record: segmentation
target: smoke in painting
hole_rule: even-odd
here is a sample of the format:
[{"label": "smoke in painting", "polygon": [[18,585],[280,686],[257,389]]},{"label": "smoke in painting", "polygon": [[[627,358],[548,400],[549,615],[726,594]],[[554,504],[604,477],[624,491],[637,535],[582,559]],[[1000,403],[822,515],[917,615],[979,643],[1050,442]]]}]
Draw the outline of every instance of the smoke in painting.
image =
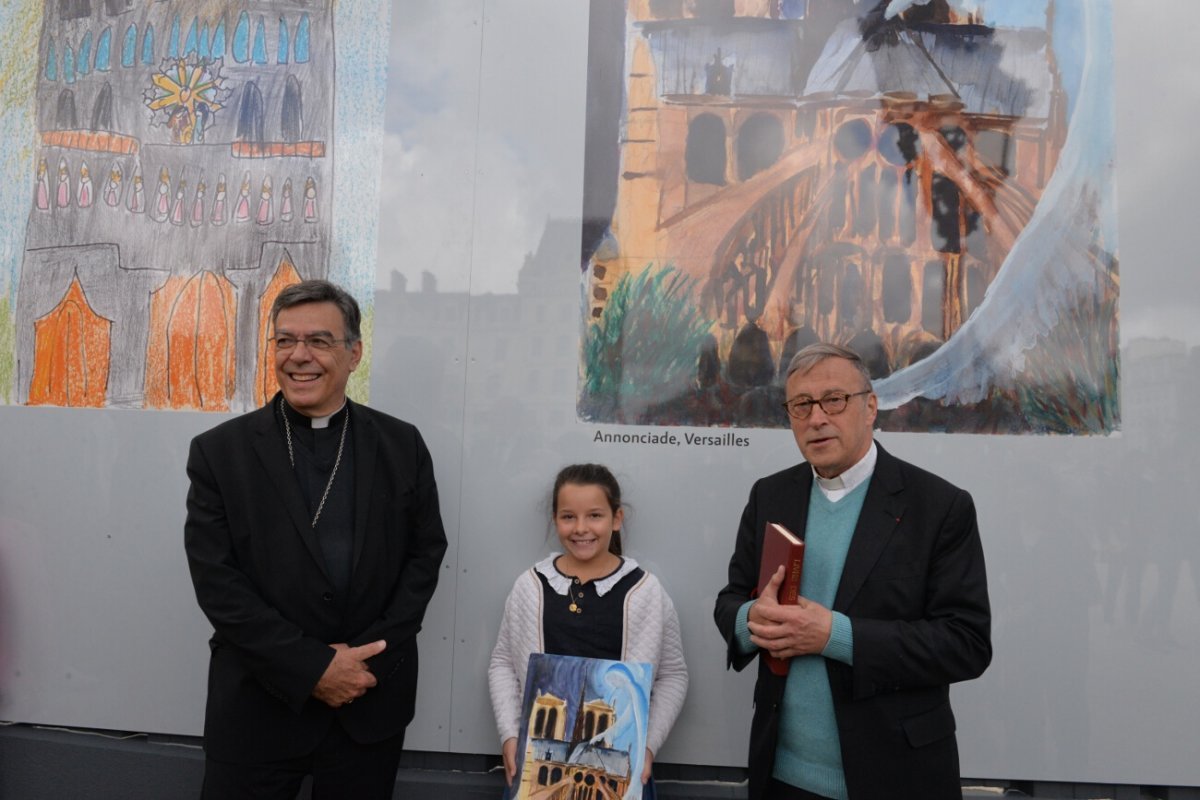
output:
[{"label": "smoke in painting", "polygon": [[517,774],[508,795],[515,800],[549,800],[559,798],[620,798],[632,800],[642,797],[642,775],[646,743],[652,668],[649,664],[533,653],[528,666],[522,710],[521,732],[517,746]]},{"label": "smoke in painting", "polygon": [[870,366],[885,430],[1006,433],[1106,434],[1119,428],[1118,291],[1111,73],[1111,6],[1107,0],[863,0],[593,0],[591,12],[583,248],[584,318],[577,414],[589,422],[786,428],[784,381],[790,356],[809,343],[831,340],[855,349]]}]

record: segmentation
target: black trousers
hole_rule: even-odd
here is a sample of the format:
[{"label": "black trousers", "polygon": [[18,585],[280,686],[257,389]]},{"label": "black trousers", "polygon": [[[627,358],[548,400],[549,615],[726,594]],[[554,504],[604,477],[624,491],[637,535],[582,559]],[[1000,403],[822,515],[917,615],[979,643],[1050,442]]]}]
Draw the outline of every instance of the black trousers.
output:
[{"label": "black trousers", "polygon": [[765,800],[828,800],[828,798],[772,778],[767,786],[765,794]]},{"label": "black trousers", "polygon": [[295,800],[305,776],[312,775],[312,800],[341,800],[348,797],[357,800],[392,800],[399,761],[403,747],[404,733],[378,743],[360,744],[350,739],[339,724],[333,723],[329,733],[313,752],[304,756],[280,761],[247,764],[224,762],[207,757],[201,800]]}]

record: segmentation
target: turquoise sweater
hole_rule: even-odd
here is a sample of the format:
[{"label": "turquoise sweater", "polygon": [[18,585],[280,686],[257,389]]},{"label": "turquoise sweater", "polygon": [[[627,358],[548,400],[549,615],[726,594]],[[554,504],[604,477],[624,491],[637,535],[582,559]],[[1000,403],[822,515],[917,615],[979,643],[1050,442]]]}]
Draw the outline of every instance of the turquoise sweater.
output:
[{"label": "turquoise sweater", "polygon": [[[846,800],[847,796],[833,702],[824,660],[828,658],[852,664],[852,634],[850,620],[843,614],[833,611],[833,626],[829,642],[821,654],[792,658],[784,696],[773,778],[835,800]],[[810,495],[805,537],[806,549],[801,582],[801,595],[828,608],[832,606],[840,580],[849,546],[870,483],[868,479],[836,502],[831,502],[814,482]],[[737,631],[739,642],[746,653],[753,650],[746,624],[751,602],[740,609]]]}]

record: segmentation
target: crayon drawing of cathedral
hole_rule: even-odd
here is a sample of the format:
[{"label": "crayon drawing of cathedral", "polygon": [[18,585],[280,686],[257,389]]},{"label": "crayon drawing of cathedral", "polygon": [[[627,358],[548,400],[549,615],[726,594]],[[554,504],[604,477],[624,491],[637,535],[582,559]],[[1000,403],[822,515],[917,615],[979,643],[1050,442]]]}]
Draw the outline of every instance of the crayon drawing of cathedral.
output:
[{"label": "crayon drawing of cathedral", "polygon": [[266,339],[271,301],[288,284],[328,276],[334,167],[335,43],[333,0],[47,0],[43,5],[37,51],[34,148],[24,251],[17,279],[14,319],[16,402],[32,405],[228,410],[256,407],[276,391]]},{"label": "crayon drawing of cathedral", "polygon": [[1112,156],[1111,7],[1084,0],[928,0],[628,0],[622,5],[593,0],[583,238],[584,324],[578,414],[584,420],[615,423],[787,427],[782,407],[786,367],[795,351],[818,340],[848,345],[862,356],[872,372],[884,429],[1005,433],[1106,433],[1118,428],[1117,261]]},{"label": "crayon drawing of cathedral", "polygon": [[518,800],[612,800],[641,797],[641,773],[645,746],[651,671],[649,665],[534,653],[530,658],[524,699],[522,732],[518,745],[519,767],[512,796]]}]

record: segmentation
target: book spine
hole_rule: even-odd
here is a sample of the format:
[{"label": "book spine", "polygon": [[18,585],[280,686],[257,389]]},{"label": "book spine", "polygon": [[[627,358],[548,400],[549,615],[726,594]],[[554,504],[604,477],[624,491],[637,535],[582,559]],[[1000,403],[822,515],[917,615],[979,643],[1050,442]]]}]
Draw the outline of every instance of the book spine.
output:
[{"label": "book spine", "polygon": [[792,557],[789,561],[782,585],[778,596],[780,604],[797,604],[799,595],[799,589],[803,560],[802,554]]}]

